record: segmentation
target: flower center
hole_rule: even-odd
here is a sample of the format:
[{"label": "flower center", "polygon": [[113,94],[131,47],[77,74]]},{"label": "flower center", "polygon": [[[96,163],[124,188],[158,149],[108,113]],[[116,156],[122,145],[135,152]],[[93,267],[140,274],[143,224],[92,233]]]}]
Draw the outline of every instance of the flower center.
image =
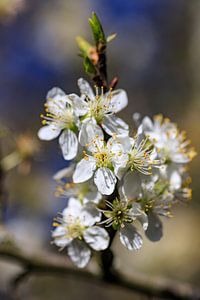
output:
[{"label": "flower center", "polygon": [[99,96],[98,92],[98,88],[96,88],[96,93],[95,100],[89,100],[89,114],[90,116],[95,118],[98,124],[102,122],[104,117],[106,114],[110,114],[112,113],[111,110],[110,101],[111,103],[112,96],[111,89],[110,91],[105,97],[105,94],[103,92],[103,88],[101,89],[101,93]]},{"label": "flower center", "polygon": [[66,226],[67,232],[66,236],[69,238],[73,238],[73,239],[77,238],[82,239],[83,232],[85,228],[82,224],[81,226],[80,220],[77,218],[74,223],[70,224],[71,225]]},{"label": "flower center", "polygon": [[130,223],[134,220],[133,219],[130,215],[130,208],[128,204],[123,202],[116,199],[112,202],[114,203],[110,203],[109,201],[106,201],[107,206],[112,210],[109,210],[103,211],[104,215],[108,218],[106,221],[107,225],[109,226],[113,226],[114,229],[119,229],[120,227],[124,227],[124,223]]},{"label": "flower center", "polygon": [[75,126],[74,122],[74,118],[73,109],[69,106],[63,109],[62,107],[62,109],[58,106],[55,103],[55,106],[50,105],[47,103],[46,102],[45,107],[46,115],[41,114],[42,122],[43,125],[49,125],[52,123],[59,125],[60,128],[65,129],[73,129]]},{"label": "flower center", "polygon": [[152,168],[150,164],[149,154],[148,152],[144,150],[140,152],[135,147],[130,154],[129,159],[129,163],[131,171],[137,170],[142,173],[148,175],[152,172],[151,171]]},{"label": "flower center", "polygon": [[111,163],[112,153],[110,153],[106,150],[108,149],[104,149],[103,151],[94,153],[93,155],[96,160],[96,163],[97,167],[110,167],[111,165]]}]

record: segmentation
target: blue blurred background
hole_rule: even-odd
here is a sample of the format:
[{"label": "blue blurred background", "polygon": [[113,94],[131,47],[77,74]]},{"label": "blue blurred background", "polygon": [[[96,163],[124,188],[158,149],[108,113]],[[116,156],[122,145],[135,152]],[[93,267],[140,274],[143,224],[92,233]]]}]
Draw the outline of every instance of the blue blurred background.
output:
[{"label": "blue blurred background", "polygon": [[[75,40],[76,35],[81,35],[91,40],[91,35],[87,19],[93,10],[98,13],[107,35],[117,31],[117,38],[108,47],[108,71],[110,79],[117,75],[120,80],[118,86],[126,90],[129,97],[129,106],[120,114],[131,124],[133,112],[139,112],[143,115],[163,114],[179,124],[180,128],[186,130],[197,151],[200,144],[199,134],[200,100],[200,2],[183,0],[98,0],[94,1],[90,0],[0,0],[0,123],[9,128],[10,133],[3,141],[3,151],[5,155],[12,151],[13,144],[12,137],[29,130],[37,140],[37,131],[41,125],[40,116],[47,91],[54,86],[59,86],[68,93],[78,92],[77,79],[84,75]],[[62,159],[56,140],[49,143],[40,143],[40,153],[33,163],[30,174],[23,175],[15,169],[9,172],[6,181],[8,196],[6,212],[6,225],[25,249],[31,253],[39,249],[53,248],[49,246],[52,217],[65,206],[65,200],[55,199],[52,176],[58,169],[66,166],[66,162]],[[199,177],[200,160],[197,156],[190,169],[193,180],[192,186],[194,191],[193,200],[190,206],[178,207],[174,218],[165,222],[164,238],[160,243],[154,244],[146,241],[142,250],[135,254],[129,253],[116,242],[113,250],[118,253],[117,264],[129,278],[136,272],[140,274],[153,275],[157,278],[165,277],[199,285],[200,273],[200,243],[199,228],[200,224]],[[41,282],[32,282],[27,289],[26,299],[55,299],[52,292],[45,294],[33,292],[41,288]],[[4,290],[13,271],[12,266],[6,266],[6,275],[0,275],[0,288]],[[60,300],[64,292],[65,283],[59,285],[53,281],[60,294]],[[77,299],[78,294],[71,292],[74,287],[72,282],[69,291],[71,299]],[[116,296],[101,294],[105,299]],[[88,299],[87,290],[82,297]],[[4,261],[0,266],[4,269]]]}]

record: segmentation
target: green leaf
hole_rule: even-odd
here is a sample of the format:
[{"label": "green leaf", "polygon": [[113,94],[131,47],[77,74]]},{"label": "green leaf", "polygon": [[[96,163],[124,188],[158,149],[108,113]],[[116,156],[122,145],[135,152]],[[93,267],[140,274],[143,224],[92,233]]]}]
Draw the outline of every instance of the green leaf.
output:
[{"label": "green leaf", "polygon": [[91,19],[90,17],[89,19],[89,23],[91,27],[93,34],[96,45],[98,45],[100,43],[106,44],[106,40],[105,35],[103,29],[103,28],[99,19],[96,14],[96,12],[95,14],[93,11]]},{"label": "green leaf", "polygon": [[86,56],[84,58],[83,64],[85,72],[89,74],[95,74],[96,72],[96,71],[93,64],[92,63],[90,59]]},{"label": "green leaf", "polygon": [[115,39],[117,35],[117,33],[112,33],[114,34],[109,35],[106,40],[107,40],[107,44],[108,43]]}]

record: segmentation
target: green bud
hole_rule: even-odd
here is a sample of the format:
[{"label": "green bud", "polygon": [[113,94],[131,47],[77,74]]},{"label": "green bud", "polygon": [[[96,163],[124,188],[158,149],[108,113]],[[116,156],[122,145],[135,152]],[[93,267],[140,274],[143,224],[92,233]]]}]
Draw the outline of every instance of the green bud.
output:
[{"label": "green bud", "polygon": [[91,27],[93,34],[96,45],[98,45],[100,43],[106,44],[106,40],[104,32],[100,21],[96,14],[96,12],[95,14],[93,11],[92,16],[89,20],[89,23]]},{"label": "green bud", "polygon": [[81,36],[77,36],[76,39],[78,46],[83,55],[84,56],[88,56],[91,49],[94,48],[91,44],[82,37]]}]

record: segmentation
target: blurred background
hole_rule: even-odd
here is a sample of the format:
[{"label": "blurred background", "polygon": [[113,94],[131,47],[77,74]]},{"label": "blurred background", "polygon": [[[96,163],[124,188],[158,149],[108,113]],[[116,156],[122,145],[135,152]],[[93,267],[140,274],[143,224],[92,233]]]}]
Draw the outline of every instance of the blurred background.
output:
[{"label": "blurred background", "polygon": [[[54,197],[55,184],[51,178],[57,170],[66,166],[66,162],[62,158],[56,141],[45,143],[37,140],[37,131],[41,125],[40,117],[47,91],[54,86],[59,86],[68,93],[74,92],[78,93],[77,79],[84,75],[75,39],[80,34],[91,41],[91,34],[87,19],[93,10],[98,13],[107,35],[117,31],[118,36],[108,47],[108,68],[109,78],[118,75],[120,80],[118,86],[126,90],[129,97],[129,106],[120,115],[131,124],[133,112],[151,115],[162,113],[177,123],[181,129],[186,130],[196,149],[199,153],[200,137],[200,0],[112,0],[108,1],[104,0],[0,0],[0,137],[2,158],[11,153],[16,149],[28,144],[35,152],[35,160],[27,161],[7,173],[5,181],[6,203],[4,210],[4,222],[21,247],[29,253],[35,253],[39,250],[56,251],[50,244],[50,234],[52,218],[66,205],[66,201]],[[190,171],[192,177],[193,199],[189,206],[179,207],[174,212],[174,218],[164,221],[164,237],[158,244],[145,240],[142,250],[132,254],[117,242],[112,246],[116,256],[116,265],[127,277],[142,276],[153,277],[157,280],[167,278],[200,286],[200,217],[200,190],[199,177],[200,159],[198,155],[191,164]],[[62,299],[79,299],[81,293],[81,299],[122,299],[131,299],[131,294],[122,290],[94,288],[84,282],[53,276],[32,276],[20,289],[20,299]],[[19,268],[0,259],[0,299],[9,299],[7,291],[10,280]]]}]

